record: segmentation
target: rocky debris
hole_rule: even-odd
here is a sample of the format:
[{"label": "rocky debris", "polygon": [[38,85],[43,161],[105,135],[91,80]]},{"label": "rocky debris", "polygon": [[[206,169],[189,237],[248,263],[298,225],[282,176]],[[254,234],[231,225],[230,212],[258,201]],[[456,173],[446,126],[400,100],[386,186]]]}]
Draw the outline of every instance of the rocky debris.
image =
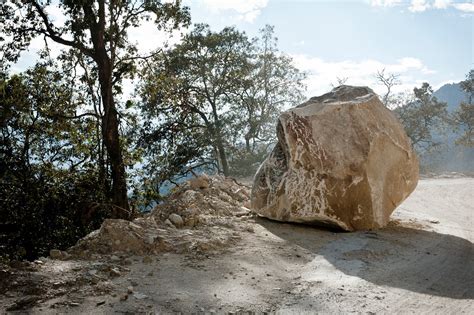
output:
[{"label": "rocky debris", "polygon": [[195,190],[200,189],[204,189],[209,188],[210,184],[210,178],[206,175],[205,174],[198,177],[195,177],[189,180],[188,182],[191,189]]},{"label": "rocky debris", "polygon": [[49,255],[51,259],[60,260],[66,260],[69,258],[69,254],[66,252],[56,249],[51,249]]},{"label": "rocky debris", "polygon": [[16,311],[23,310],[29,308],[30,308],[38,302],[41,298],[38,296],[28,296],[17,299],[13,304],[11,304],[8,308],[7,306],[6,311]]},{"label": "rocky debris", "polygon": [[386,225],[392,212],[416,187],[418,180],[418,159],[402,126],[392,113],[382,104],[374,92],[366,87],[341,86],[324,95],[314,98],[281,114],[277,126],[278,142],[270,155],[263,163],[255,176],[251,201],[252,209],[261,215],[275,220],[333,226],[349,231],[353,230],[379,228]]},{"label": "rocky debris", "polygon": [[151,257],[149,256],[145,256],[143,259],[143,263],[148,264],[152,263],[153,261]]},{"label": "rocky debris", "polygon": [[175,213],[172,213],[168,218],[173,225],[178,228],[182,227],[184,224],[184,222],[181,216]]},{"label": "rocky debris", "polygon": [[120,277],[121,275],[121,273],[118,268],[111,268],[109,273],[111,277]]},{"label": "rocky debris", "polygon": [[[176,188],[167,199],[150,213],[131,221],[116,219],[106,219],[98,230],[94,231],[81,240],[73,247],[67,251],[76,257],[87,259],[91,258],[94,254],[105,254],[122,253],[140,255],[150,255],[165,251],[181,252],[200,251],[206,251],[223,248],[240,238],[229,230],[235,228],[234,220],[242,220],[246,216],[250,214],[250,210],[242,206],[244,202],[249,202],[250,188],[240,184],[232,179],[221,176],[210,176],[204,175],[193,179]],[[245,223],[242,228],[246,229]]]},{"label": "rocky debris", "polygon": [[232,216],[242,211],[242,204],[250,201],[250,187],[238,183],[232,179],[217,175],[213,176],[203,175],[190,180],[183,185],[176,188],[167,199],[164,203],[159,205],[153,210],[152,215],[160,221],[164,221],[168,218],[176,227],[176,223],[172,220],[175,214],[180,216],[183,220],[186,227],[193,227],[200,223],[205,223],[206,218],[224,216]]}]

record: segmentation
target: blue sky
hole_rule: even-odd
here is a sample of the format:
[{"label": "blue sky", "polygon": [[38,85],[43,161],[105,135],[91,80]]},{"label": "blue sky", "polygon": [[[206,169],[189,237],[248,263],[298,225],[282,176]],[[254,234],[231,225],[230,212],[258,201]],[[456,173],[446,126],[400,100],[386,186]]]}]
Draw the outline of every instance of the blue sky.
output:
[{"label": "blue sky", "polygon": [[[409,90],[425,81],[437,88],[448,82],[456,82],[464,79],[466,73],[473,67],[473,50],[474,6],[471,1],[429,0],[366,0],[327,1],[313,0],[183,0],[191,9],[192,23],[209,23],[212,29],[217,31],[226,26],[232,25],[252,36],[257,35],[259,29],[266,24],[274,25],[276,35],[279,39],[279,48],[294,58],[295,65],[308,73],[308,96],[324,93],[340,78],[347,77],[347,84],[370,86],[379,92],[383,91],[382,86],[376,84],[374,77],[375,72],[384,68],[389,72],[399,74],[402,82],[397,91]],[[142,50],[149,50],[160,45],[167,36],[154,31],[150,24],[132,31],[129,36],[137,41]],[[19,71],[33,62],[35,50],[42,45],[42,41],[37,39],[29,53],[25,53],[15,69]],[[52,7],[50,11],[56,18],[58,23],[61,19],[60,13]],[[171,42],[179,42],[179,36],[175,35]]]},{"label": "blue sky", "polygon": [[191,9],[193,21],[208,23],[216,30],[230,24],[235,26],[253,36],[266,24],[274,25],[280,49],[293,56],[295,62],[301,69],[309,72],[308,85],[308,96],[325,92],[338,78],[348,77],[348,84],[370,85],[377,90],[381,90],[381,86],[376,85],[372,74],[385,67],[389,72],[400,74],[402,85],[398,87],[399,91],[409,89],[425,80],[437,88],[447,82],[462,80],[473,64],[473,20],[474,6],[471,2],[439,0],[423,1],[376,1],[256,0],[241,1],[227,0],[187,1]]}]

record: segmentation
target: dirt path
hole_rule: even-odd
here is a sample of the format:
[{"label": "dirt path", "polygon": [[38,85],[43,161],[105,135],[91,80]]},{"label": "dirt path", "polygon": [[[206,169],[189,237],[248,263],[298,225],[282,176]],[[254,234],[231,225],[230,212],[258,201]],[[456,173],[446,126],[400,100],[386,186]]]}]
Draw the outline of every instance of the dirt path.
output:
[{"label": "dirt path", "polygon": [[[474,178],[458,178],[454,179],[429,179],[420,181],[418,188],[396,211],[388,228],[374,232],[339,233],[298,225],[283,224],[259,218],[242,219],[252,227],[240,233],[240,239],[236,245],[221,251],[197,255],[165,253],[150,257],[112,257],[107,261],[60,261],[46,260],[40,271],[31,274],[29,281],[21,282],[39,290],[46,284],[61,293],[38,300],[29,309],[29,313],[73,313],[106,314],[115,313],[134,314],[138,313],[207,312],[259,312],[280,311],[284,313],[369,313],[473,314],[474,307]],[[19,299],[15,293],[1,295],[0,313]],[[101,270],[115,264],[121,275],[114,278],[104,277]]]}]

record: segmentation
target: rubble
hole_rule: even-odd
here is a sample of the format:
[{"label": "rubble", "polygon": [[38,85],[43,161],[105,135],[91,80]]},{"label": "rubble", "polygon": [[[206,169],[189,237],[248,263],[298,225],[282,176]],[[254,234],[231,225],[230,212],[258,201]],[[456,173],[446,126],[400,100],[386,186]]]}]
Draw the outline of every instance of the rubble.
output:
[{"label": "rubble", "polygon": [[[250,187],[238,183],[232,179],[221,176],[211,176],[203,175],[192,179],[175,188],[165,202],[159,205],[150,213],[131,221],[116,219],[106,219],[100,228],[83,238],[67,252],[77,257],[87,259],[94,254],[111,254],[122,253],[140,255],[148,255],[166,251],[178,252],[207,251],[223,248],[237,240],[239,236],[233,233],[229,233],[229,229],[235,228],[234,220],[239,220],[250,214],[250,210],[241,205],[250,201]],[[244,225],[243,230],[248,230]]]}]

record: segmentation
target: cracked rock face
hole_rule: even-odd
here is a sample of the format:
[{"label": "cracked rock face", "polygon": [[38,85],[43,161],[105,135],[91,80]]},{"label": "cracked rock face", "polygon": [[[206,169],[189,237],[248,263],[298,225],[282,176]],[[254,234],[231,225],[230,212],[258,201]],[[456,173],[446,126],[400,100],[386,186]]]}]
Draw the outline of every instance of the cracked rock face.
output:
[{"label": "cracked rock face", "polygon": [[278,142],[269,156],[261,165],[255,176],[251,199],[252,209],[260,215],[276,220],[337,227],[348,231],[378,228],[386,225],[392,212],[416,188],[419,172],[418,159],[402,126],[392,113],[382,104],[374,92],[366,87],[340,86],[321,96],[312,98],[308,101],[281,114],[277,126]]}]

